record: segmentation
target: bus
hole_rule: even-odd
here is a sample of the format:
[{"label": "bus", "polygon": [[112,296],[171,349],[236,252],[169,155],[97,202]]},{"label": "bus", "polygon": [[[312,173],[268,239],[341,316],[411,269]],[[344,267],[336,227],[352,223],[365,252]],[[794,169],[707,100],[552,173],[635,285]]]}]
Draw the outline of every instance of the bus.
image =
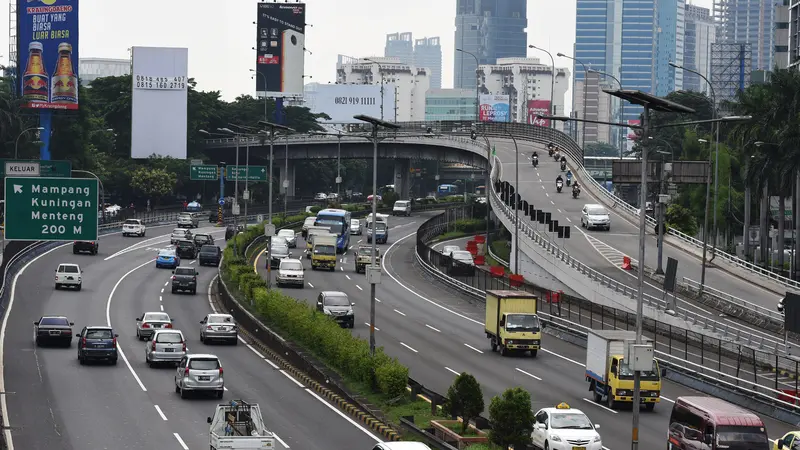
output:
[{"label": "bus", "polygon": [[674,404],[669,423],[667,448],[671,450],[686,449],[764,450],[769,450],[770,446],[765,425],[756,414],[718,398],[697,396],[678,397]]},{"label": "bus", "polygon": [[486,188],[484,185],[480,185],[475,188],[475,195],[477,196],[481,196],[481,197],[486,195]]},{"label": "bus", "polygon": [[458,186],[450,184],[441,184],[443,185],[439,185],[437,191],[440,196],[458,195]]},{"label": "bus", "polygon": [[328,227],[331,233],[337,235],[337,251],[341,254],[345,252],[349,246],[350,238],[351,213],[342,209],[337,209],[330,208],[318,211],[314,225]]}]

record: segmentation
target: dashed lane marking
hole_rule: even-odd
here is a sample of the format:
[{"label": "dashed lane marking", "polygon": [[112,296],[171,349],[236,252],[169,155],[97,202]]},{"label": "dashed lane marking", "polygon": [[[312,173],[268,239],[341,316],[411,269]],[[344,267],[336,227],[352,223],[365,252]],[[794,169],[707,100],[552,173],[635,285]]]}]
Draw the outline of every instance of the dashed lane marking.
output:
[{"label": "dashed lane marking", "polygon": [[167,417],[165,415],[159,406],[160,405],[154,405],[155,408],[159,415],[164,421],[168,421]]},{"label": "dashed lane marking", "polygon": [[178,442],[184,450],[189,450],[189,448],[178,433],[173,433],[174,436]]},{"label": "dashed lane marking", "polygon": [[436,328],[431,326],[427,324],[425,324],[426,327],[436,332],[442,333],[441,332],[441,331]]},{"label": "dashed lane marking", "polygon": [[444,368],[448,371],[458,376],[460,373],[450,368],[445,366]]},{"label": "dashed lane marking", "polygon": [[473,350],[481,354],[485,353],[483,351],[476,348],[468,344],[464,343],[464,346]]},{"label": "dashed lane marking", "polygon": [[417,350],[402,342],[400,342],[400,346],[401,345],[415,353],[419,353],[418,352]]},{"label": "dashed lane marking", "polygon": [[406,314],[396,309],[393,310],[393,311],[403,316],[406,316]]}]

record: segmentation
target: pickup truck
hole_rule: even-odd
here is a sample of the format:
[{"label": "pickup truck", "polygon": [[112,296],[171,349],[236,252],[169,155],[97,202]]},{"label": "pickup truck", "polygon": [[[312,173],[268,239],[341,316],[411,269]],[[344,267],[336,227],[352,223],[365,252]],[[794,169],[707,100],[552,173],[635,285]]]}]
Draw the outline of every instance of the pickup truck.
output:
[{"label": "pickup truck", "polygon": [[[368,245],[359,245],[358,249],[354,251],[355,261],[355,269],[356,273],[366,272],[366,266],[370,264],[372,259],[372,247]],[[379,248],[376,248],[377,260],[380,264],[381,257]]]},{"label": "pickup truck", "polygon": [[146,233],[146,227],[141,220],[137,219],[127,219],[123,224],[122,235],[126,237],[129,236],[136,235],[134,236],[144,237]]},{"label": "pickup truck", "polygon": [[210,425],[210,448],[214,450],[227,449],[233,450],[256,449],[276,449],[275,435],[266,429],[258,403],[253,404],[240,400],[233,400],[227,404],[219,404],[216,408],[214,416],[208,417],[207,421]]}]

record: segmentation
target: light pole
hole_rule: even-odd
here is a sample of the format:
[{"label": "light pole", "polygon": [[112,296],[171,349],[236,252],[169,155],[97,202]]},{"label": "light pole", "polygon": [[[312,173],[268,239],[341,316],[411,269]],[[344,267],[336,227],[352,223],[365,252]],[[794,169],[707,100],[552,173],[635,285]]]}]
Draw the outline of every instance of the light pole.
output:
[{"label": "light pole", "polygon": [[[703,258],[701,268],[701,280],[699,288],[699,292],[702,294],[704,287],[707,264],[706,258],[708,242],[708,235],[713,234],[715,237],[715,241],[712,247],[712,261],[715,255],[717,223],[717,203],[719,168],[719,142],[720,124],[716,122],[715,150],[714,175],[713,230],[710,234],[707,229],[707,217],[705,221],[703,241]],[[712,99],[712,119],[717,119],[718,115],[716,99],[715,93],[713,85],[708,78],[699,72],[671,62],[668,64],[676,69],[680,69],[697,75],[707,83]],[[711,194],[707,188],[707,204],[709,195]],[[706,206],[706,214],[708,214],[708,203]]]},{"label": "light pole", "polygon": [[[238,185],[239,163],[239,146],[241,134],[228,128],[218,128],[217,130],[221,132],[233,135],[236,141],[236,152],[234,178],[235,182],[234,193],[234,201],[232,207],[232,212],[234,219],[234,226],[237,234],[238,232],[238,217],[239,213],[238,196]],[[234,246],[234,255],[238,255],[238,251],[236,239],[234,234],[233,244]]]},{"label": "light pole", "polygon": [[[268,209],[268,223],[265,227],[265,234],[268,240],[267,245],[267,288],[271,290],[271,240],[275,233],[275,228],[272,219],[273,193],[273,157],[275,134],[275,130],[281,130],[290,133],[296,131],[286,126],[265,121],[259,121],[258,124],[267,127],[269,130],[270,148],[268,176],[268,200],[269,204]],[[286,174],[288,181],[288,171]]]},{"label": "light pole", "polygon": [[[582,115],[585,120],[586,119],[587,97],[588,70],[584,63],[577,59],[578,58],[571,57],[562,53],[557,53],[557,56],[566,58],[574,61],[580,64],[583,68],[584,72],[583,95],[583,108]],[[586,121],[584,120],[582,126],[582,130],[581,147],[583,152],[585,152],[585,141]]]},{"label": "light pole", "polygon": [[20,138],[27,132],[29,131],[36,130],[40,132],[44,130],[46,128],[42,127],[40,127],[36,127],[27,128],[21,132],[20,133],[16,139],[15,144],[15,149],[14,158],[17,159],[18,157],[18,146]]},{"label": "light pole", "polygon": [[[703,247],[701,269],[701,279],[699,289],[701,294],[704,288],[706,268],[707,261],[708,237],[709,232],[708,227],[709,215],[711,179],[706,181],[706,188],[704,212],[703,239]],[[698,142],[702,144],[707,144],[710,142],[705,139],[698,139]],[[709,148],[709,165],[712,161],[712,155]]]},{"label": "light pole", "polygon": [[289,136],[287,132],[284,137],[285,137],[285,149],[284,172],[284,179],[282,183],[284,191],[284,210],[283,215],[285,220],[287,214],[288,206],[288,191],[289,185],[288,162]]},{"label": "light pole", "polygon": [[[536,49],[544,52],[550,57],[551,61],[551,79],[550,100],[551,104],[550,106],[551,114],[555,115],[556,111],[554,101],[554,84],[556,75],[555,68],[554,59],[552,55],[549,51],[534,45],[529,45],[529,48]],[[550,121],[551,128],[555,128],[554,121]]]},{"label": "light pole", "polygon": [[[493,185],[491,183],[491,166],[492,162],[491,147],[490,143],[486,135],[482,133],[481,136],[484,140],[486,144],[487,154],[487,165],[485,181],[486,190],[485,194],[486,194],[485,200],[486,208],[486,244],[487,253],[490,243],[490,215],[491,209],[488,191],[490,188],[493,189]],[[477,130],[471,130],[471,139],[476,140],[478,136]],[[437,178],[438,176],[438,161],[437,163]]]},{"label": "light pole", "polygon": [[[245,174],[244,181],[245,185],[243,194],[244,206],[244,215],[245,227],[247,226],[248,220],[248,204],[250,201],[250,193],[248,189],[249,181],[249,148],[250,136],[245,135],[246,155],[245,170]],[[240,129],[253,130],[253,128],[229,123],[229,125]]]},{"label": "light pole", "polygon": [[[89,171],[74,169],[70,171],[73,173],[81,173],[90,175],[97,179],[100,187],[101,195],[101,199],[104,199],[105,194],[105,190],[101,180],[95,173]],[[101,206],[103,221],[105,224],[105,209],[103,201],[101,201]],[[100,236],[98,233],[98,241]]]},{"label": "light pole", "polygon": [[[355,115],[354,119],[368,123],[372,125],[371,139],[373,143],[373,183],[372,206],[373,233],[371,258],[370,265],[367,272],[367,280],[370,285],[370,354],[373,358],[375,354],[375,316],[376,294],[376,285],[380,283],[380,266],[377,259],[377,241],[375,232],[377,228],[377,170],[378,148],[379,137],[378,132],[381,127],[389,129],[400,129],[398,125],[365,115]],[[374,372],[371,381],[375,382]]]},{"label": "light pole", "polygon": [[[480,113],[479,90],[479,84],[476,78],[476,96],[475,113],[476,115],[474,121],[479,122],[480,120]],[[479,59],[474,53],[458,48],[457,47],[456,51],[461,52],[467,54],[471,56],[475,59],[476,63],[476,73],[479,68]]]},{"label": "light pole", "polygon": [[[363,58],[364,61],[370,62],[378,66],[379,70],[378,69],[381,80],[381,89],[380,87],[381,103],[380,109],[381,113],[381,117],[380,121],[384,119],[384,89],[385,83],[383,71],[381,63],[379,63],[369,58]],[[395,118],[396,120],[396,113]]]},{"label": "light pole", "polygon": [[[608,73],[599,71],[594,69],[589,69],[588,72],[608,77],[616,81],[621,91],[623,88],[621,82],[618,78]],[[619,141],[620,152],[619,154],[621,160],[624,154],[624,144],[625,128],[620,128],[619,137]],[[624,114],[624,102],[620,98],[619,103],[619,122],[625,123]]]},{"label": "light pole", "polygon": [[341,203],[340,190],[340,186],[342,182],[342,179],[340,171],[341,167],[341,139],[343,135],[342,130],[337,130],[337,133],[311,132],[312,135],[329,136],[337,136],[337,176],[335,181],[337,186],[337,201]]},{"label": "light pole", "polygon": [[263,78],[264,82],[265,95],[264,96],[264,119],[266,122],[267,118],[267,105],[268,97],[266,96],[267,84],[267,80],[266,75],[254,69],[249,69],[249,70],[257,75],[259,75]]},{"label": "light pole", "polygon": [[670,148],[671,152],[666,152],[658,150],[656,152],[662,155],[661,168],[659,175],[659,187],[658,191],[659,197],[656,202],[657,212],[657,245],[658,253],[656,274],[660,275],[664,275],[663,266],[663,242],[665,223],[665,206],[661,201],[660,196],[665,189],[664,187],[665,175],[664,171],[665,167],[664,159],[663,155],[671,155],[671,161],[674,161],[674,149],[670,143],[662,139],[648,136],[648,139],[660,141],[665,144]]}]

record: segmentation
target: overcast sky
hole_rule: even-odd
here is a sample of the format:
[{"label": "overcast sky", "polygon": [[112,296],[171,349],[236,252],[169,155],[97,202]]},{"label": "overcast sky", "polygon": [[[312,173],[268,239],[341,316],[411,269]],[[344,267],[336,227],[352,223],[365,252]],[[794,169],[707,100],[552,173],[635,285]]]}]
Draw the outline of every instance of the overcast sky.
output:
[{"label": "overcast sky", "polygon": [[[256,2],[251,0],[137,0],[133,2],[118,0],[80,0],[80,57],[130,58],[128,49],[132,46],[189,47],[189,76],[195,78],[200,90],[219,90],[227,101],[241,94],[254,94],[256,89],[249,70],[255,67],[255,53],[252,49],[256,40]],[[325,83],[335,81],[335,67],[337,53],[357,57],[383,56],[386,33],[411,31],[415,38],[440,36],[443,55],[443,88],[452,87],[456,0],[307,0],[307,22],[313,26],[306,29],[306,46],[313,54],[306,54],[305,73],[313,77],[310,81]],[[575,38],[575,0],[528,0],[528,43],[571,55]],[[0,65],[8,62],[8,34],[4,30],[0,34]],[[538,57],[549,63],[549,57],[542,52],[530,50],[528,56]],[[0,15],[0,29],[8,29],[8,13]],[[690,0],[695,5],[710,7],[713,0]],[[556,66],[571,68],[570,61],[556,59]],[[571,91],[565,103],[571,104]]]}]

